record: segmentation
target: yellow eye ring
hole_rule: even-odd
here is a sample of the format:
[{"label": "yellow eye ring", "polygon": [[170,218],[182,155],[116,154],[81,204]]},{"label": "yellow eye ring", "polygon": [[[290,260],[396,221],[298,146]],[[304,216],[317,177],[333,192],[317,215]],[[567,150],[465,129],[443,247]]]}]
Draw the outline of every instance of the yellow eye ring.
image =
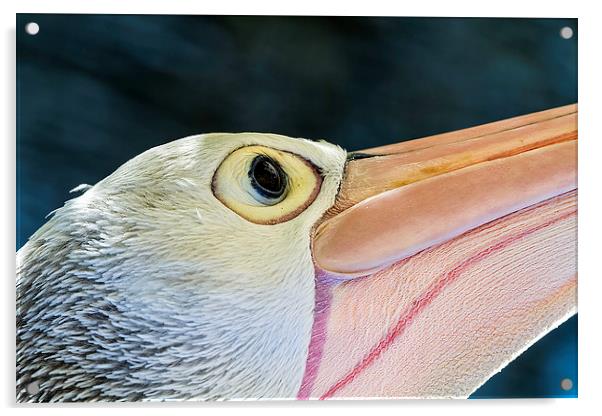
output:
[{"label": "yellow eye ring", "polygon": [[248,221],[259,224],[275,224],[291,220],[305,210],[316,198],[321,188],[322,178],[313,164],[300,156],[292,153],[262,146],[248,146],[237,149],[227,156],[215,172],[212,183],[213,194],[227,207]]}]

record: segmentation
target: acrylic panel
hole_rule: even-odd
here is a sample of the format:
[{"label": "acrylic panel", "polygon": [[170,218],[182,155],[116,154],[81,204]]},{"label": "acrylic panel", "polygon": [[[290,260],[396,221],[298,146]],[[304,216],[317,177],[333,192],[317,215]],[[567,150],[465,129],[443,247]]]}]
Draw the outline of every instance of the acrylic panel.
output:
[{"label": "acrylic panel", "polygon": [[576,235],[577,203],[577,19],[459,18],[18,14],[17,19],[17,402],[281,399],[343,399],[577,397]]}]

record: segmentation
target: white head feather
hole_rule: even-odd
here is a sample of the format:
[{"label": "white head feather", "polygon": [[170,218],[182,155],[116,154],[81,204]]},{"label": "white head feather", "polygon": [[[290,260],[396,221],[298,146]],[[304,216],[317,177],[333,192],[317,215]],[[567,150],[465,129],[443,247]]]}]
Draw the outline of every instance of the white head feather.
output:
[{"label": "white head feather", "polygon": [[[343,173],[346,154],[339,146],[269,134],[242,133],[192,136],[151,149],[123,165],[118,170],[57,210],[51,220],[36,232],[17,255],[17,392],[19,401],[145,400],[294,397],[300,385],[308,352],[314,305],[314,271],[310,248],[310,229],[334,202]],[[316,199],[294,219],[271,225],[256,224],[245,219],[220,202],[212,193],[212,179],[219,164],[236,149],[255,144],[297,154],[319,168],[324,180]],[[32,382],[38,383],[40,392],[32,396],[25,391]]]}]

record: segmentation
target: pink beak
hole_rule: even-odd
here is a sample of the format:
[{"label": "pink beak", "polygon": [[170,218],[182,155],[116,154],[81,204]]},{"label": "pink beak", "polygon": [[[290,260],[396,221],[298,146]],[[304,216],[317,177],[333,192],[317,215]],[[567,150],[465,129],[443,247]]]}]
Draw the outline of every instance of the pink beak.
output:
[{"label": "pink beak", "polygon": [[316,314],[305,375],[298,398],[365,397],[466,397],[528,347],[576,312],[576,187],[577,105],[572,105],[468,129],[363,151],[347,163],[345,177],[335,205],[315,228],[312,249],[317,272]]}]

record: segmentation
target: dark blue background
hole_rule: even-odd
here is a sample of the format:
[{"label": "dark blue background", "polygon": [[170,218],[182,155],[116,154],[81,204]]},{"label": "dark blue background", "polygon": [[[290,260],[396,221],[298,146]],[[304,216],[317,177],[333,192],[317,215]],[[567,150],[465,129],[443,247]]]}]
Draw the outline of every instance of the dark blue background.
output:
[{"label": "dark blue background", "polygon": [[[577,36],[565,41],[558,33],[563,26],[570,26],[577,35],[577,19],[362,18],[60,15],[23,15],[17,15],[17,249],[44,221],[44,216],[70,198],[67,191],[81,183],[95,183],[131,157],[151,147],[190,134],[219,131],[262,131],[315,139],[324,138],[354,150],[457,129],[577,102]],[[575,397],[577,393],[577,317],[552,332],[476,392],[472,397]],[[32,20],[41,25],[38,36],[25,34],[24,25]],[[571,378],[575,385],[568,393],[559,388],[562,378]]]}]

